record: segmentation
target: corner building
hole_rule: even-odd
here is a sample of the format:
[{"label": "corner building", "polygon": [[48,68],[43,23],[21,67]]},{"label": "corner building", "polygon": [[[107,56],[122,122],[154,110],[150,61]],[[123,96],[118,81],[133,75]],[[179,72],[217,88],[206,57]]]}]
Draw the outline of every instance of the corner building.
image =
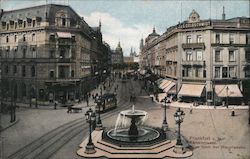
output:
[{"label": "corner building", "polygon": [[142,39],[140,46],[141,50],[140,57],[140,65],[141,69],[150,70],[154,73],[164,78],[166,83],[161,85],[163,92],[176,95],[179,100],[206,103],[211,105],[224,104],[239,104],[246,103],[250,96],[250,86],[249,82],[250,76],[250,35],[249,31],[250,27],[250,19],[245,17],[238,17],[229,19],[225,19],[225,15],[224,12],[221,20],[201,20],[199,14],[194,10],[193,10],[186,21],[170,27],[161,35],[156,34],[154,28],[152,33],[147,37],[144,45]]},{"label": "corner building", "polygon": [[2,100],[7,101],[14,100],[18,102],[27,103],[31,104],[34,100],[44,104],[48,101],[52,102],[56,100],[63,103],[72,100],[79,99],[92,88],[89,87],[97,84],[98,80],[94,73],[98,70],[97,65],[103,65],[102,69],[107,69],[110,62],[109,54],[110,50],[102,41],[101,22],[98,27],[91,27],[69,6],[51,4],[38,6],[8,11],[1,10],[0,16],[1,20],[0,29],[0,46],[1,78]]}]

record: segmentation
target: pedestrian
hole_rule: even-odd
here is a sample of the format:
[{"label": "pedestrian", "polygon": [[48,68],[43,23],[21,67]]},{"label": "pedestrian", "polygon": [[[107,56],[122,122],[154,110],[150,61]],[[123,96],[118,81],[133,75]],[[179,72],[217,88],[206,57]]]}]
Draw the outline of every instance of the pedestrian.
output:
[{"label": "pedestrian", "polygon": [[88,107],[89,105],[89,101],[87,97],[86,102]]},{"label": "pedestrian", "polygon": [[233,107],[231,112],[231,116],[235,116],[235,114],[234,107]]},{"label": "pedestrian", "polygon": [[55,111],[57,108],[57,102],[55,100],[54,107]]},{"label": "pedestrian", "polygon": [[193,109],[193,105],[191,103],[190,108],[190,114],[192,114]]}]

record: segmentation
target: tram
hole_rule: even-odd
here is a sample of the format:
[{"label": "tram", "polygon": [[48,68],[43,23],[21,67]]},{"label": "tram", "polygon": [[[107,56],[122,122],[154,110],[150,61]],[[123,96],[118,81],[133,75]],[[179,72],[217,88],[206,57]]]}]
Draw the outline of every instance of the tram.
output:
[{"label": "tram", "polygon": [[96,112],[99,112],[99,106],[100,108],[100,112],[105,112],[109,110],[114,109],[117,107],[117,101],[116,94],[112,93],[105,93],[96,100],[97,105],[96,106]]}]

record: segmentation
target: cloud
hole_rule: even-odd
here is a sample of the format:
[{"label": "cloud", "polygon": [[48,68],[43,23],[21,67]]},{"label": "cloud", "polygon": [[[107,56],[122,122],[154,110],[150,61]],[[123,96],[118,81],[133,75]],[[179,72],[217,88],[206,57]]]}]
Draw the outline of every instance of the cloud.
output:
[{"label": "cloud", "polygon": [[152,25],[146,24],[134,24],[130,26],[128,26],[118,19],[108,13],[104,12],[93,12],[89,15],[83,15],[84,18],[87,23],[91,26],[98,26],[100,18],[101,19],[102,25],[103,40],[110,44],[111,48],[115,49],[117,45],[119,40],[120,40],[124,53],[124,55],[129,55],[131,47],[135,49],[137,53],[139,52],[139,48],[140,40],[143,35],[144,39],[148,34],[152,32]]}]

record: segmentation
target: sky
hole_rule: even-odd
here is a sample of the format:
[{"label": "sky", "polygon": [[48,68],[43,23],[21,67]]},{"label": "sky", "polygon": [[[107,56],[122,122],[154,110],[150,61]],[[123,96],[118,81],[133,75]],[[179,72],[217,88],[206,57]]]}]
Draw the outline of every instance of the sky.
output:
[{"label": "sky", "polygon": [[[70,5],[80,16],[84,17],[84,20],[91,26],[98,26],[99,20],[101,20],[102,26],[103,40],[110,44],[111,48],[115,49],[120,40],[125,56],[130,54],[131,46],[138,54],[139,50],[140,39],[145,38],[151,33],[154,26],[158,34],[164,33],[168,27],[175,25],[182,21],[186,20],[193,9],[197,11],[201,19],[221,19],[223,5],[225,8],[226,18],[240,17],[242,16],[249,17],[250,13],[250,4],[249,0],[174,0],[101,0],[47,0],[47,3]],[[46,4],[46,0],[0,0],[0,8],[7,10],[23,8],[33,6]]]}]

